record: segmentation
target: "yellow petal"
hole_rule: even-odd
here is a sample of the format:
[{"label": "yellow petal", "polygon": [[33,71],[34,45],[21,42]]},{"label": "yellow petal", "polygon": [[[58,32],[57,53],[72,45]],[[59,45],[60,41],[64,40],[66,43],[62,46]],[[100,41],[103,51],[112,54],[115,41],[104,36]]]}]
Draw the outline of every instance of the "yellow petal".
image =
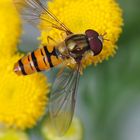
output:
[{"label": "yellow petal", "polygon": [[29,140],[29,139],[26,133],[22,132],[23,131],[19,131],[12,129],[0,129],[0,140]]},{"label": "yellow petal", "polygon": [[82,125],[79,119],[77,118],[73,118],[72,124],[71,125],[69,129],[64,136],[60,137],[58,137],[54,135],[53,134],[51,130],[51,125],[49,128],[50,123],[49,125],[49,122],[44,124],[42,130],[43,133],[46,139],[47,140],[82,140],[83,138],[83,130]]}]

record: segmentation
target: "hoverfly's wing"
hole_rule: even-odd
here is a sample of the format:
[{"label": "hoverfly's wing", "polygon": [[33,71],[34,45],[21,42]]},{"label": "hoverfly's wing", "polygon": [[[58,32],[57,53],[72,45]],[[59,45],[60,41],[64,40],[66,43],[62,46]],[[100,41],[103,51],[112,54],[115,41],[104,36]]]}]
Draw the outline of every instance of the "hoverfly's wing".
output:
[{"label": "hoverfly's wing", "polygon": [[63,72],[59,73],[56,79],[52,88],[52,92],[50,98],[49,110],[51,122],[54,129],[54,133],[60,136],[62,136],[68,129],[71,123],[73,117],[75,105],[77,92],[77,88],[79,79],[80,73],[79,74],[80,65],[78,65],[78,69],[77,70],[73,70],[71,69],[65,68]]},{"label": "hoverfly's wing", "polygon": [[25,20],[38,27],[39,27],[40,24],[45,23],[43,24],[46,29],[49,28],[53,28],[64,31],[65,32],[68,34],[69,34],[73,33],[55,16],[49,11],[48,12],[47,5],[47,1],[49,0],[13,0],[16,7],[19,13],[20,13],[24,20]]}]

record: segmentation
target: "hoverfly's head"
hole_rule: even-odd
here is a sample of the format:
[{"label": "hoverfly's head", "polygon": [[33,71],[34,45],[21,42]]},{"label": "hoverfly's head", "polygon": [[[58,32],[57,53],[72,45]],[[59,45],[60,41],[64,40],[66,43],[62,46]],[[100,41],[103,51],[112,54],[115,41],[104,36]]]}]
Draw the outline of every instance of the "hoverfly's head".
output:
[{"label": "hoverfly's head", "polygon": [[103,36],[104,35],[99,35],[95,30],[89,29],[85,31],[86,36],[89,44],[90,49],[93,51],[94,55],[94,56],[99,54],[102,50],[103,44],[103,39],[104,41]]}]

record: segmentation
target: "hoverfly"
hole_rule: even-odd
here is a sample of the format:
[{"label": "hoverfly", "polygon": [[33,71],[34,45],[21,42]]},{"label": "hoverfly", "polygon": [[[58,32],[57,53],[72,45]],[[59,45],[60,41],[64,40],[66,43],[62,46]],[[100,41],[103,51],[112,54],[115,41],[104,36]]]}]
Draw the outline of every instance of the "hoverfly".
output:
[{"label": "hoverfly", "polygon": [[48,0],[13,0],[16,7],[19,12],[23,18],[25,20],[36,26],[42,22],[45,22],[48,27],[54,28],[66,33],[67,36],[64,41],[56,45],[53,50],[49,51],[47,46],[43,46],[43,47],[36,50],[20,59],[15,65],[14,68],[15,73],[19,75],[28,75],[37,72],[50,69],[54,67],[67,60],[71,60],[75,64],[75,68],[69,68],[66,63],[64,70],[61,70],[57,76],[52,88],[52,92],[50,96],[50,101],[49,108],[50,116],[51,120],[59,135],[63,135],[68,129],[71,123],[73,117],[76,99],[77,88],[80,75],[80,70],[82,67],[81,61],[86,53],[89,52],[94,56],[98,55],[101,51],[103,46],[103,35],[99,35],[95,30],[87,29],[84,34],[75,34],[63,23],[53,14],[48,10],[46,5]]}]

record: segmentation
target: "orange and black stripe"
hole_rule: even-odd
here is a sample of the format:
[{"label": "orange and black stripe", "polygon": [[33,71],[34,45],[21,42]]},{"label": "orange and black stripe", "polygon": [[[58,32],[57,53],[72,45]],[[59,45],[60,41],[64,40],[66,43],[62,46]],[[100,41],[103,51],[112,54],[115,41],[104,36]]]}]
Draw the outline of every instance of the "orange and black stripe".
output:
[{"label": "orange and black stripe", "polygon": [[55,48],[52,49],[54,50],[49,51],[47,47],[48,46],[43,46],[45,47],[39,48],[31,53],[27,55],[22,58],[16,63],[14,67],[14,71],[19,75],[28,75],[33,73],[37,71],[38,72],[45,70],[47,70],[51,68],[60,64],[61,62],[61,60],[59,59]]}]

